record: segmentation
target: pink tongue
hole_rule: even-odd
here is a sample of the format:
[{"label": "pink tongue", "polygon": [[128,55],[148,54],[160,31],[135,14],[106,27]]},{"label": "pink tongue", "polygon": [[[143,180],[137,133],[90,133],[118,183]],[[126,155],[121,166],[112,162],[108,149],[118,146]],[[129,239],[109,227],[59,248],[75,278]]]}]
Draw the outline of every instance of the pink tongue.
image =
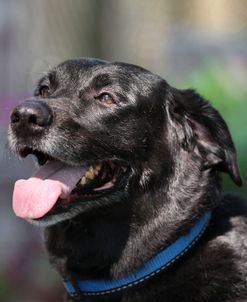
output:
[{"label": "pink tongue", "polygon": [[36,219],[41,217],[50,211],[57,201],[59,197],[63,199],[67,197],[76,185],[79,180],[85,173],[87,169],[86,167],[73,167],[57,161],[51,161],[44,165],[36,172],[34,176],[26,180],[23,179],[16,181],[13,194],[13,208],[16,215],[26,219]]}]

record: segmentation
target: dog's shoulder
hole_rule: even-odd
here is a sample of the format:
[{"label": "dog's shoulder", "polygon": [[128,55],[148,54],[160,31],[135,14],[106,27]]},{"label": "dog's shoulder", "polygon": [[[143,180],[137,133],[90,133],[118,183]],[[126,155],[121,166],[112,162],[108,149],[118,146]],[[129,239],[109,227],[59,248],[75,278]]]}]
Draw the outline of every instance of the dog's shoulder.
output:
[{"label": "dog's shoulder", "polygon": [[[181,298],[178,293],[175,301],[201,301],[208,297],[208,301],[234,301],[247,295],[247,284],[246,286],[247,273],[247,201],[236,195],[230,194],[225,194],[220,205],[213,211],[211,220],[207,230],[192,252],[188,256],[181,267],[174,272],[174,278],[171,283],[179,286],[184,289],[185,297],[191,297],[191,293],[193,298],[188,299]],[[174,285],[173,290],[176,290]]]},{"label": "dog's shoulder", "polygon": [[[212,225],[215,226],[215,237],[224,236],[230,240],[230,241],[236,245],[240,243],[237,238],[242,237],[246,237],[247,227],[247,200],[238,195],[230,193],[224,194],[221,202],[218,206],[213,213],[212,221]],[[247,238],[246,240],[246,246],[247,244]]]},{"label": "dog's shoulder", "polygon": [[242,297],[243,295],[247,295],[247,284],[246,286],[247,273],[247,201],[238,195],[230,194],[224,194],[222,200],[222,201],[213,213],[210,225],[204,243],[201,256],[203,255],[204,262],[203,265],[207,279],[213,280],[215,287],[223,296],[228,294],[233,297]]},{"label": "dog's shoulder", "polygon": [[223,249],[233,251],[234,258],[239,258],[239,262],[243,258],[247,261],[247,236],[246,238],[247,230],[247,201],[241,197],[234,194],[228,193],[224,194],[221,202],[218,206],[213,212],[208,234],[208,244],[209,248],[218,249],[220,246],[220,252],[223,253]]}]

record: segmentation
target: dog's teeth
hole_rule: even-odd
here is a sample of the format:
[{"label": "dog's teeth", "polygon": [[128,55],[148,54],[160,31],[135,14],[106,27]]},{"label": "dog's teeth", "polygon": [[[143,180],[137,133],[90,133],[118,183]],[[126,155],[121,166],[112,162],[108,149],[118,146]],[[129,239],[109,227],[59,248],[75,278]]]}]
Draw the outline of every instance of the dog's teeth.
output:
[{"label": "dog's teeth", "polygon": [[99,173],[100,169],[101,171],[102,165],[101,163],[100,163],[95,166],[90,166],[85,174],[81,179],[79,183],[81,185],[85,185],[89,180],[93,180]]},{"label": "dog's teeth", "polygon": [[92,173],[93,174],[94,173],[94,169],[93,166],[90,166],[88,171]]},{"label": "dog's teeth", "polygon": [[94,171],[93,170],[91,171],[87,171],[85,175],[86,178],[91,180],[94,179],[95,175],[94,176]]},{"label": "dog's teeth", "polygon": [[80,181],[80,185],[85,185],[87,181],[85,176],[83,177],[82,177]]},{"label": "dog's teeth", "polygon": [[99,172],[101,170],[102,166],[102,164],[100,163],[96,165],[94,169]]}]

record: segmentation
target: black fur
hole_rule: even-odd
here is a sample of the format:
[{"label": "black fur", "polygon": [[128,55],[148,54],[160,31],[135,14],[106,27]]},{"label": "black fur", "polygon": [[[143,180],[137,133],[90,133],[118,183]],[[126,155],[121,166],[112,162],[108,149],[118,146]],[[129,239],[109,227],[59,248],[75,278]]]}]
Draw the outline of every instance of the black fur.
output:
[{"label": "black fur", "polygon": [[[193,90],[179,90],[171,87],[161,78],[137,66],[121,63],[108,63],[103,61],[90,59],[68,60],[49,72],[39,83],[32,101],[44,103],[52,113],[52,122],[45,130],[35,136],[28,132],[14,130],[12,124],[9,131],[9,140],[11,149],[18,153],[24,146],[30,146],[73,165],[100,160],[115,160],[127,164],[130,170],[126,181],[113,192],[94,201],[79,203],[73,208],[55,217],[48,217],[38,220],[40,224],[49,225],[45,231],[45,240],[51,263],[55,266],[63,277],[75,279],[96,278],[117,278],[135,270],[186,232],[205,211],[213,209],[213,217],[206,233],[192,250],[170,268],[144,284],[122,292],[117,295],[111,295],[100,298],[84,297],[79,301],[104,301],[141,302],[164,301],[168,302],[225,301],[239,302],[247,301],[247,208],[245,202],[235,195],[222,195],[219,172],[227,172],[238,186],[242,183],[236,159],[236,152],[226,124],[216,110]],[[109,93],[114,99],[114,104],[104,104],[96,98],[103,92]],[[45,84],[49,87],[50,95],[44,98],[39,95],[40,86]]]}]

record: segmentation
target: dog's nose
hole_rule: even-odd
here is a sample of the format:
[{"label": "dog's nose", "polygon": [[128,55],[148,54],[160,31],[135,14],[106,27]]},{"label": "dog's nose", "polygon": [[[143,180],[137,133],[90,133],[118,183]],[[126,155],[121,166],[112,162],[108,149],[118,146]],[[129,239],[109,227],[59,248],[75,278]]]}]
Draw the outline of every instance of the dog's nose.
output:
[{"label": "dog's nose", "polygon": [[35,132],[39,132],[43,130],[48,127],[51,123],[52,119],[52,113],[49,107],[44,103],[40,101],[32,100],[27,100],[20,105],[15,108],[11,115],[11,125],[12,129],[19,131]]}]

